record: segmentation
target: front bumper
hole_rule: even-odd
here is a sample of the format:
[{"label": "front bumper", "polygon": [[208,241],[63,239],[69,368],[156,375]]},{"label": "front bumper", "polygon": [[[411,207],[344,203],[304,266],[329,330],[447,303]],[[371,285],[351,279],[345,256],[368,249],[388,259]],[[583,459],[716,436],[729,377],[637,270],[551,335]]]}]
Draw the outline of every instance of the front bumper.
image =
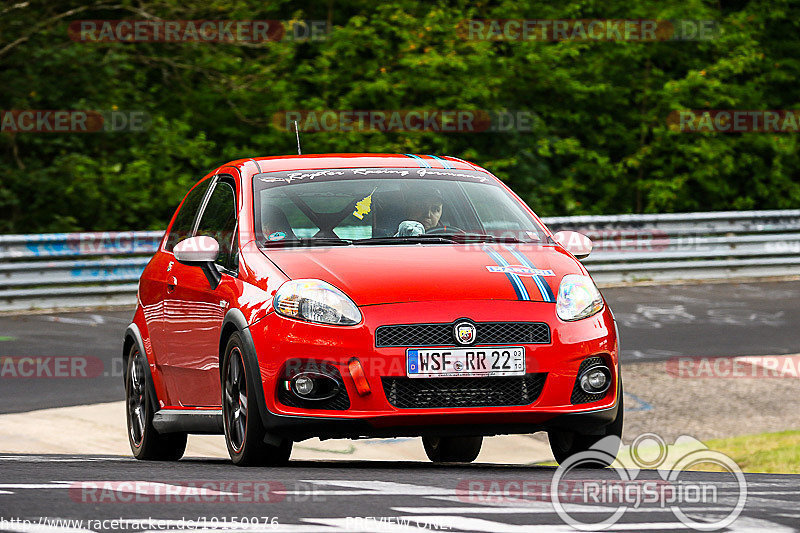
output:
[{"label": "front bumper", "polygon": [[[566,323],[557,318],[553,303],[502,301],[456,301],[388,304],[362,307],[363,323],[350,327],[327,326],[288,319],[272,313],[248,328],[252,341],[253,373],[260,380],[263,399],[261,410],[264,423],[269,432],[297,439],[312,437],[361,437],[439,435],[487,435],[534,432],[553,428],[577,430],[587,433],[596,432],[615,419],[620,391],[617,336],[609,307],[589,319]],[[551,328],[551,343],[526,345],[526,373],[547,373],[541,394],[531,405],[403,409],[395,407],[388,401],[381,382],[382,377],[405,376],[406,347],[376,348],[375,331],[380,325],[419,323],[449,323],[466,317],[476,322],[546,322]],[[332,410],[291,407],[281,403],[277,394],[286,361],[298,359],[330,363],[340,370],[350,401],[349,410]],[[570,402],[580,362],[598,354],[612,370],[612,385],[599,401],[575,405]],[[354,356],[361,362],[371,389],[369,394],[360,396],[346,366]]]}]

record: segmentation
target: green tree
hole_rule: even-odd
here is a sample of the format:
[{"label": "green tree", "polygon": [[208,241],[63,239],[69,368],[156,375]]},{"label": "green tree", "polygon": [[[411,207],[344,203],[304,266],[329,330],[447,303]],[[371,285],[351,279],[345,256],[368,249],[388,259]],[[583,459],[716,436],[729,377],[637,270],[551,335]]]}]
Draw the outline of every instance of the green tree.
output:
[{"label": "green tree", "polygon": [[[243,157],[294,153],[294,136],[272,123],[274,114],[285,110],[440,109],[530,111],[536,116],[530,131],[494,133],[400,132],[310,132],[303,135],[304,152],[415,152],[453,155],[475,161],[502,177],[541,215],[783,208],[800,204],[800,171],[795,134],[676,133],[668,128],[668,114],[681,109],[797,109],[800,66],[796,57],[798,10],[790,0],[715,2],[696,0],[547,2],[499,0],[491,2],[391,0],[379,3],[363,0],[330,0],[323,2],[232,0],[119,0],[113,3],[66,0],[32,0],[5,4],[0,11],[0,109],[138,110],[151,117],[149,130],[109,133],[0,133],[0,233],[163,228],[187,188],[218,164]],[[89,43],[69,39],[69,23],[86,19],[323,20],[329,27],[325,41],[288,40],[263,43]],[[487,19],[686,19],[718,21],[719,35],[712,40],[649,42],[533,42],[469,40],[458,29],[462,20]]]}]

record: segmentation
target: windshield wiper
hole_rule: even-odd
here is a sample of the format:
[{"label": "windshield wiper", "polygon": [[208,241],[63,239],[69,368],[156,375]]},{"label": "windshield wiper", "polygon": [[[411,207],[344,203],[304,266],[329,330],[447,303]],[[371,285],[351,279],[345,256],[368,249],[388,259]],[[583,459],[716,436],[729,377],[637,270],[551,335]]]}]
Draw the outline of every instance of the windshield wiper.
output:
[{"label": "windshield wiper", "polygon": [[276,241],[267,241],[262,243],[262,246],[268,248],[293,247],[331,245],[352,245],[354,241],[347,239],[324,237],[318,238],[309,238],[287,239]]},{"label": "windshield wiper", "polygon": [[354,241],[354,244],[396,244],[439,243],[451,244],[482,243],[488,242],[495,243],[526,243],[535,241],[524,241],[520,240],[515,237],[499,237],[488,234],[466,233],[438,233],[436,234],[423,234],[414,236],[392,237],[379,237],[367,239],[359,239]]},{"label": "windshield wiper", "polygon": [[498,237],[490,234],[456,233],[446,234],[423,234],[414,236],[378,237],[354,240],[328,237],[312,238],[288,239],[277,241],[267,241],[262,243],[262,247],[269,248],[296,247],[311,246],[367,244],[365,245],[426,244],[457,244],[490,242],[495,243],[524,243],[530,241],[522,241],[514,237]]},{"label": "windshield wiper", "polygon": [[423,235],[395,237],[379,237],[364,239],[359,239],[353,242],[356,244],[374,244],[378,245],[387,244],[406,244],[439,243],[451,244],[458,242],[451,238],[451,235]]},{"label": "windshield wiper", "polygon": [[515,237],[508,236],[504,237],[500,237],[488,234],[466,233],[468,234],[453,234],[448,236],[459,242],[488,242],[511,243],[519,243],[534,242],[532,241],[523,241]]}]

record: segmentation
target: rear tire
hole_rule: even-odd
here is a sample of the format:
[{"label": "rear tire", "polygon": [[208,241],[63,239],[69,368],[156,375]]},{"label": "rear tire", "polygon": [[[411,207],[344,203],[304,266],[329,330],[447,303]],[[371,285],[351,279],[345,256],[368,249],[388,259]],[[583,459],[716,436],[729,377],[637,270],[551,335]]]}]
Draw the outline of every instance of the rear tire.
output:
[{"label": "rear tire", "polygon": [[469,463],[475,460],[479,454],[481,449],[483,436],[461,437],[436,437],[424,436],[422,438],[423,444],[426,454],[431,461],[437,463]]},{"label": "rear tire", "polygon": [[126,397],[126,418],[129,442],[134,458],[141,460],[166,461],[177,461],[183,456],[187,442],[187,433],[181,433],[159,434],[152,425],[154,410],[148,390],[150,386],[146,370],[147,360],[134,343],[129,352],[125,383]]},{"label": "rear tire", "polygon": [[622,389],[620,386],[618,410],[617,415],[613,422],[604,428],[604,434],[598,435],[586,435],[571,431],[552,430],[548,432],[550,446],[556,462],[562,464],[575,454],[587,451],[597,444],[602,439],[609,436],[617,436],[617,443],[611,446],[603,446],[603,453],[598,453],[595,461],[581,461],[580,466],[584,468],[604,468],[610,466],[618,454],[623,428],[624,410]]},{"label": "rear tire", "polygon": [[226,347],[222,375],[222,404],[226,444],[232,461],[236,466],[284,465],[288,462],[292,447],[292,441],[282,438],[275,444],[267,444],[264,440],[266,432],[259,413],[255,387],[260,385],[248,374],[241,337],[238,332],[231,335]]}]

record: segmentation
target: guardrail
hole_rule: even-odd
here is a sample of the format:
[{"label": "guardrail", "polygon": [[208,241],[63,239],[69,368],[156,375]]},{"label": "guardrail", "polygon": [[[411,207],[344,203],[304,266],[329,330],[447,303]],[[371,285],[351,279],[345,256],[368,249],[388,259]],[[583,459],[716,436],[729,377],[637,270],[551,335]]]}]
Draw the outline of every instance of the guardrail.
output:
[{"label": "guardrail", "polygon": [[[800,275],[800,210],[725,212],[671,214],[558,217],[545,218],[544,222],[554,231],[569,229],[585,233],[595,242],[595,250],[583,263],[600,285],[628,282],[715,279]],[[0,311],[100,306],[133,304],[141,271],[158,246],[163,232],[71,233],[32,235],[0,235]]]},{"label": "guardrail", "polygon": [[599,284],[645,281],[697,280],[800,275],[800,210],[688,213],[679,214],[554,217],[544,220],[551,230],[572,229],[583,232],[595,242],[595,250],[583,262]]}]

